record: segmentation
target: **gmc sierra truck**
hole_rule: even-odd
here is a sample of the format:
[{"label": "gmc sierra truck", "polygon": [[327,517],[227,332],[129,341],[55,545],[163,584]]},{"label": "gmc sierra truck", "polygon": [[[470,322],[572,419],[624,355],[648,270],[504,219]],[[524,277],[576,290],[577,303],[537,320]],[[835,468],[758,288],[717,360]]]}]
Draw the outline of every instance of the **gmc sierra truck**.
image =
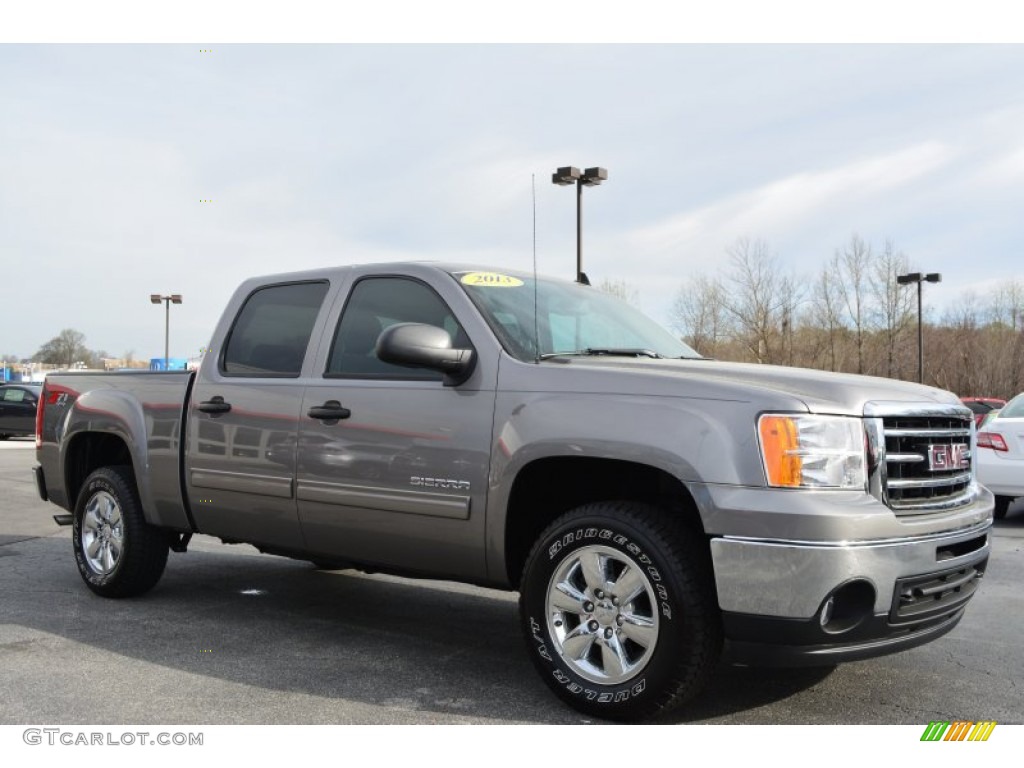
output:
[{"label": "gmc sierra truck", "polygon": [[37,415],[37,483],[41,496],[66,510],[54,519],[72,526],[74,558],[88,589],[108,598],[141,595],[159,582],[170,551],[183,552],[197,532],[323,565],[460,581],[520,592],[521,624],[529,654],[547,685],[574,708],[606,719],[639,720],[663,714],[699,693],[722,658],[740,664],[827,665],[889,653],[933,641],[957,626],[986,568],[994,497],[975,481],[975,429],[971,412],[949,392],[895,380],[707,360],[627,304],[587,286],[529,275],[450,265],[413,263],[333,268],[248,280],[232,296],[198,372],[62,374],[47,377]]}]

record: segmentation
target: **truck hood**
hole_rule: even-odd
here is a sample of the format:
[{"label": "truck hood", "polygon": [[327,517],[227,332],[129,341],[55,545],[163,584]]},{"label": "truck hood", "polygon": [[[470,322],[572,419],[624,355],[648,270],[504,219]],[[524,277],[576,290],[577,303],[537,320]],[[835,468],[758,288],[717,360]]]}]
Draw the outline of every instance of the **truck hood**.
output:
[{"label": "truck hood", "polygon": [[721,362],[708,359],[657,359],[595,356],[568,358],[566,364],[585,377],[584,372],[624,377],[619,382],[623,391],[636,394],[675,395],[687,397],[755,400],[771,393],[773,402],[788,397],[800,402],[811,412],[861,416],[867,402],[900,402],[960,404],[956,395],[938,388],[886,378],[780,366]]}]

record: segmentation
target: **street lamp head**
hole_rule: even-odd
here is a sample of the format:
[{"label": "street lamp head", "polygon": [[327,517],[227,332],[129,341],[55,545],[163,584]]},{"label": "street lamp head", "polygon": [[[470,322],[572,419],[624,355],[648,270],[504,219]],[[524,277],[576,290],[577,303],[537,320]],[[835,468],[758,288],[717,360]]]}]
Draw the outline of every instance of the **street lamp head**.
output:
[{"label": "street lamp head", "polygon": [[158,294],[151,294],[150,299],[151,303],[155,304],[159,304],[162,300],[162,296]]},{"label": "street lamp head", "polygon": [[897,283],[902,285],[906,284],[917,283],[921,281],[922,277],[921,273],[910,273],[897,276]]},{"label": "street lamp head", "polygon": [[170,296],[170,298],[172,303],[177,304],[182,304],[182,295],[178,294],[174,294]]},{"label": "street lamp head", "polygon": [[570,166],[558,168],[552,177],[552,183],[563,186],[572,184],[581,178],[581,171],[575,167]]},{"label": "street lamp head", "polygon": [[597,167],[593,167],[585,170],[582,179],[582,184],[589,186],[595,186],[608,179],[608,173],[605,168]]},{"label": "street lamp head", "polygon": [[941,282],[942,277],[940,273],[928,273],[924,278],[927,282],[936,283]]}]

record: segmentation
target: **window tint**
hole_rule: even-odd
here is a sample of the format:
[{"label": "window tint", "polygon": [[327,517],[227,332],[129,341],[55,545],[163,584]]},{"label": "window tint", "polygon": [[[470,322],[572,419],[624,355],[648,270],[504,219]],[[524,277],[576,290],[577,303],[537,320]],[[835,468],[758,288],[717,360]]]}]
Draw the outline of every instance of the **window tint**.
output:
[{"label": "window tint", "polygon": [[231,375],[254,376],[298,376],[319,310],[328,289],[328,282],[318,282],[273,286],[257,290],[246,300],[229,334],[222,365],[222,372]]},{"label": "window tint", "polygon": [[26,399],[28,399],[30,403],[32,398],[27,398],[24,390],[12,388],[3,390],[3,400],[6,402],[21,402]]},{"label": "window tint", "polygon": [[1010,400],[1008,404],[1000,411],[998,418],[1019,418],[1024,417],[1024,393]]},{"label": "window tint", "polygon": [[403,278],[366,278],[356,284],[348,301],[336,332],[325,376],[368,378],[390,378],[435,380],[440,381],[442,376],[439,372],[395,365],[381,361],[376,357],[375,348],[378,337],[386,328],[399,323],[419,323],[439,327],[448,332],[455,348],[467,348],[471,345],[463,330],[446,304],[431,288],[414,280]]}]

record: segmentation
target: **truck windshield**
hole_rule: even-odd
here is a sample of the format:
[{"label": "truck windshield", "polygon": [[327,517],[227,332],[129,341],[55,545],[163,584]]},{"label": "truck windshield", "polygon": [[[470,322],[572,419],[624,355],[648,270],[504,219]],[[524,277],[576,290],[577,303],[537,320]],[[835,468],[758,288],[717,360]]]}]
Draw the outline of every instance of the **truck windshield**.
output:
[{"label": "truck windshield", "polygon": [[596,288],[542,277],[536,280],[536,316],[534,277],[521,274],[512,275],[487,272],[455,272],[454,276],[483,314],[509,353],[525,362],[564,355],[606,355],[655,358],[701,358],[699,354],[652,320],[625,302]]}]

